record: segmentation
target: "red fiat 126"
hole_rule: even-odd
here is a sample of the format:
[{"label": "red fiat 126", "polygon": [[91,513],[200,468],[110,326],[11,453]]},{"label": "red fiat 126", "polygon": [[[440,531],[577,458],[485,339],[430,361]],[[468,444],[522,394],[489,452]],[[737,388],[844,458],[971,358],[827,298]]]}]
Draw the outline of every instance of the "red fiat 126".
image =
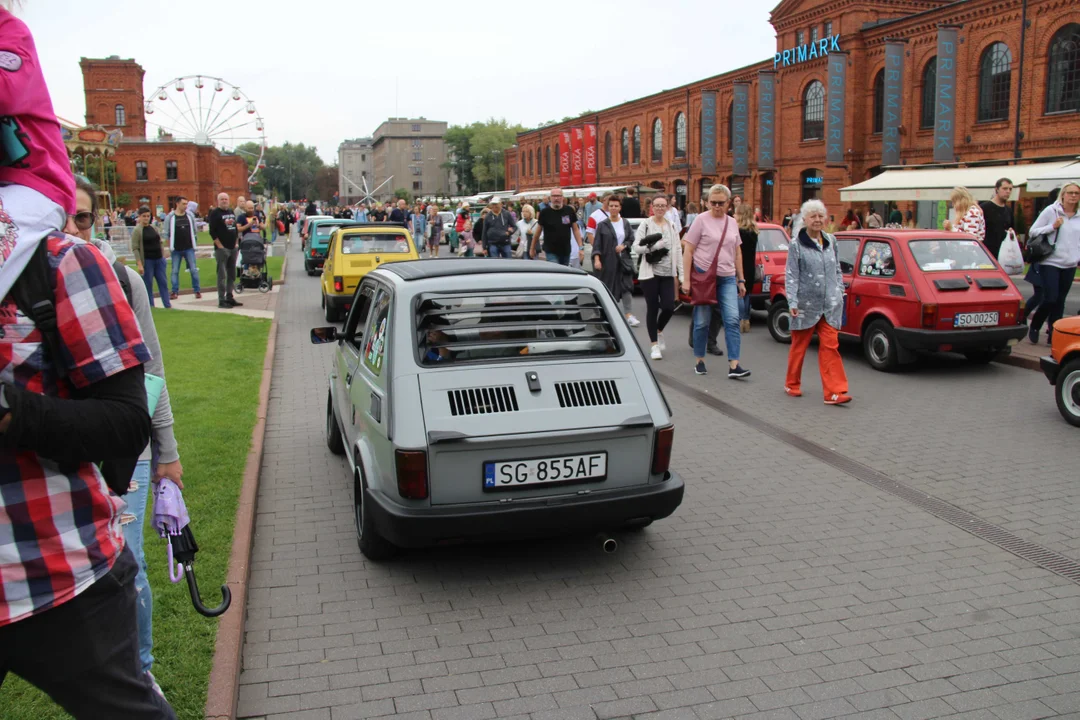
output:
[{"label": "red fiat 126", "polygon": [[[1026,326],[1020,324],[1022,298],[1019,292],[982,243],[970,235],[937,231],[863,230],[835,234],[847,293],[841,337],[861,339],[866,358],[875,369],[888,371],[915,359],[917,351],[959,352],[976,363],[987,363],[1025,336]],[[782,272],[769,278],[769,331],[778,342],[790,343],[790,318],[785,292],[785,277]]]}]

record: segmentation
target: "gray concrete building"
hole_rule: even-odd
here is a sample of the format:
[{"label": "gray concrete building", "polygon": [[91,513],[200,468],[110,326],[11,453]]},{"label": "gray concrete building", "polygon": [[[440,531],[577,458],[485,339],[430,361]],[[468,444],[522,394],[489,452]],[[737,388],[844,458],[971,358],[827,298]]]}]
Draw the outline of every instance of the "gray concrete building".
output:
[{"label": "gray concrete building", "polygon": [[378,126],[373,136],[374,178],[368,182],[373,189],[393,177],[373,195],[379,199],[386,199],[392,196],[396,189],[404,188],[414,196],[444,196],[449,194],[449,171],[442,167],[447,161],[447,150],[444,138],[448,126],[446,122],[421,119],[391,118]]},{"label": "gray concrete building", "polygon": [[365,186],[368,191],[374,190],[376,184],[372,182],[374,162],[373,151],[373,139],[369,137],[343,141],[338,147],[338,181],[340,202],[344,204],[353,204],[363,199]]}]

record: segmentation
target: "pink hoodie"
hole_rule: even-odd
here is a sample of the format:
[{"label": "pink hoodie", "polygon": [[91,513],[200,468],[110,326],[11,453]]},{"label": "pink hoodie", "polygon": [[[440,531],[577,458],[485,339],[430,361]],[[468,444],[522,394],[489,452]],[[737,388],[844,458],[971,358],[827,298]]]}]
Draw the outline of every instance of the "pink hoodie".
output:
[{"label": "pink hoodie", "polygon": [[26,25],[5,9],[0,8],[0,184],[21,185],[40,192],[70,214],[75,213],[74,178],[60,129],[42,73],[33,39]]}]

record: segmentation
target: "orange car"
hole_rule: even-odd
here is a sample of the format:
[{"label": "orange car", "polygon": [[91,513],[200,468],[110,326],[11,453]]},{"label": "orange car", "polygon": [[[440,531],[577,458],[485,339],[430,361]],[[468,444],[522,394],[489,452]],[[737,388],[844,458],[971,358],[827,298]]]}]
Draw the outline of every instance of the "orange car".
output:
[{"label": "orange car", "polygon": [[1050,383],[1055,386],[1055,395],[1059,411],[1070,424],[1080,427],[1080,316],[1060,319],[1053,327],[1051,355],[1040,358],[1040,366]]}]

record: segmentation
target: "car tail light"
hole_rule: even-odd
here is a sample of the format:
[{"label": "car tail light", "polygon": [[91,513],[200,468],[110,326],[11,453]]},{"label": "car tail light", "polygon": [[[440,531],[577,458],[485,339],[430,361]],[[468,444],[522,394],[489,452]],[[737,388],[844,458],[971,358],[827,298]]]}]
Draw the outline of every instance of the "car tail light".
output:
[{"label": "car tail light", "polygon": [[426,451],[409,451],[397,450],[395,454],[396,470],[399,495],[407,499],[426,499],[428,495],[427,460]]},{"label": "car tail light", "polygon": [[936,327],[938,322],[938,304],[922,304],[922,327],[932,329]]},{"label": "car tail light", "polygon": [[674,431],[674,426],[667,426],[657,430],[654,442],[654,448],[652,462],[652,474],[662,474],[666,473],[669,467],[673,443]]},{"label": "car tail light", "polygon": [[317,257],[317,251],[313,249],[311,251],[311,257]]},{"label": "car tail light", "polygon": [[343,278],[340,276],[334,276],[334,292],[344,292],[344,287]]}]

